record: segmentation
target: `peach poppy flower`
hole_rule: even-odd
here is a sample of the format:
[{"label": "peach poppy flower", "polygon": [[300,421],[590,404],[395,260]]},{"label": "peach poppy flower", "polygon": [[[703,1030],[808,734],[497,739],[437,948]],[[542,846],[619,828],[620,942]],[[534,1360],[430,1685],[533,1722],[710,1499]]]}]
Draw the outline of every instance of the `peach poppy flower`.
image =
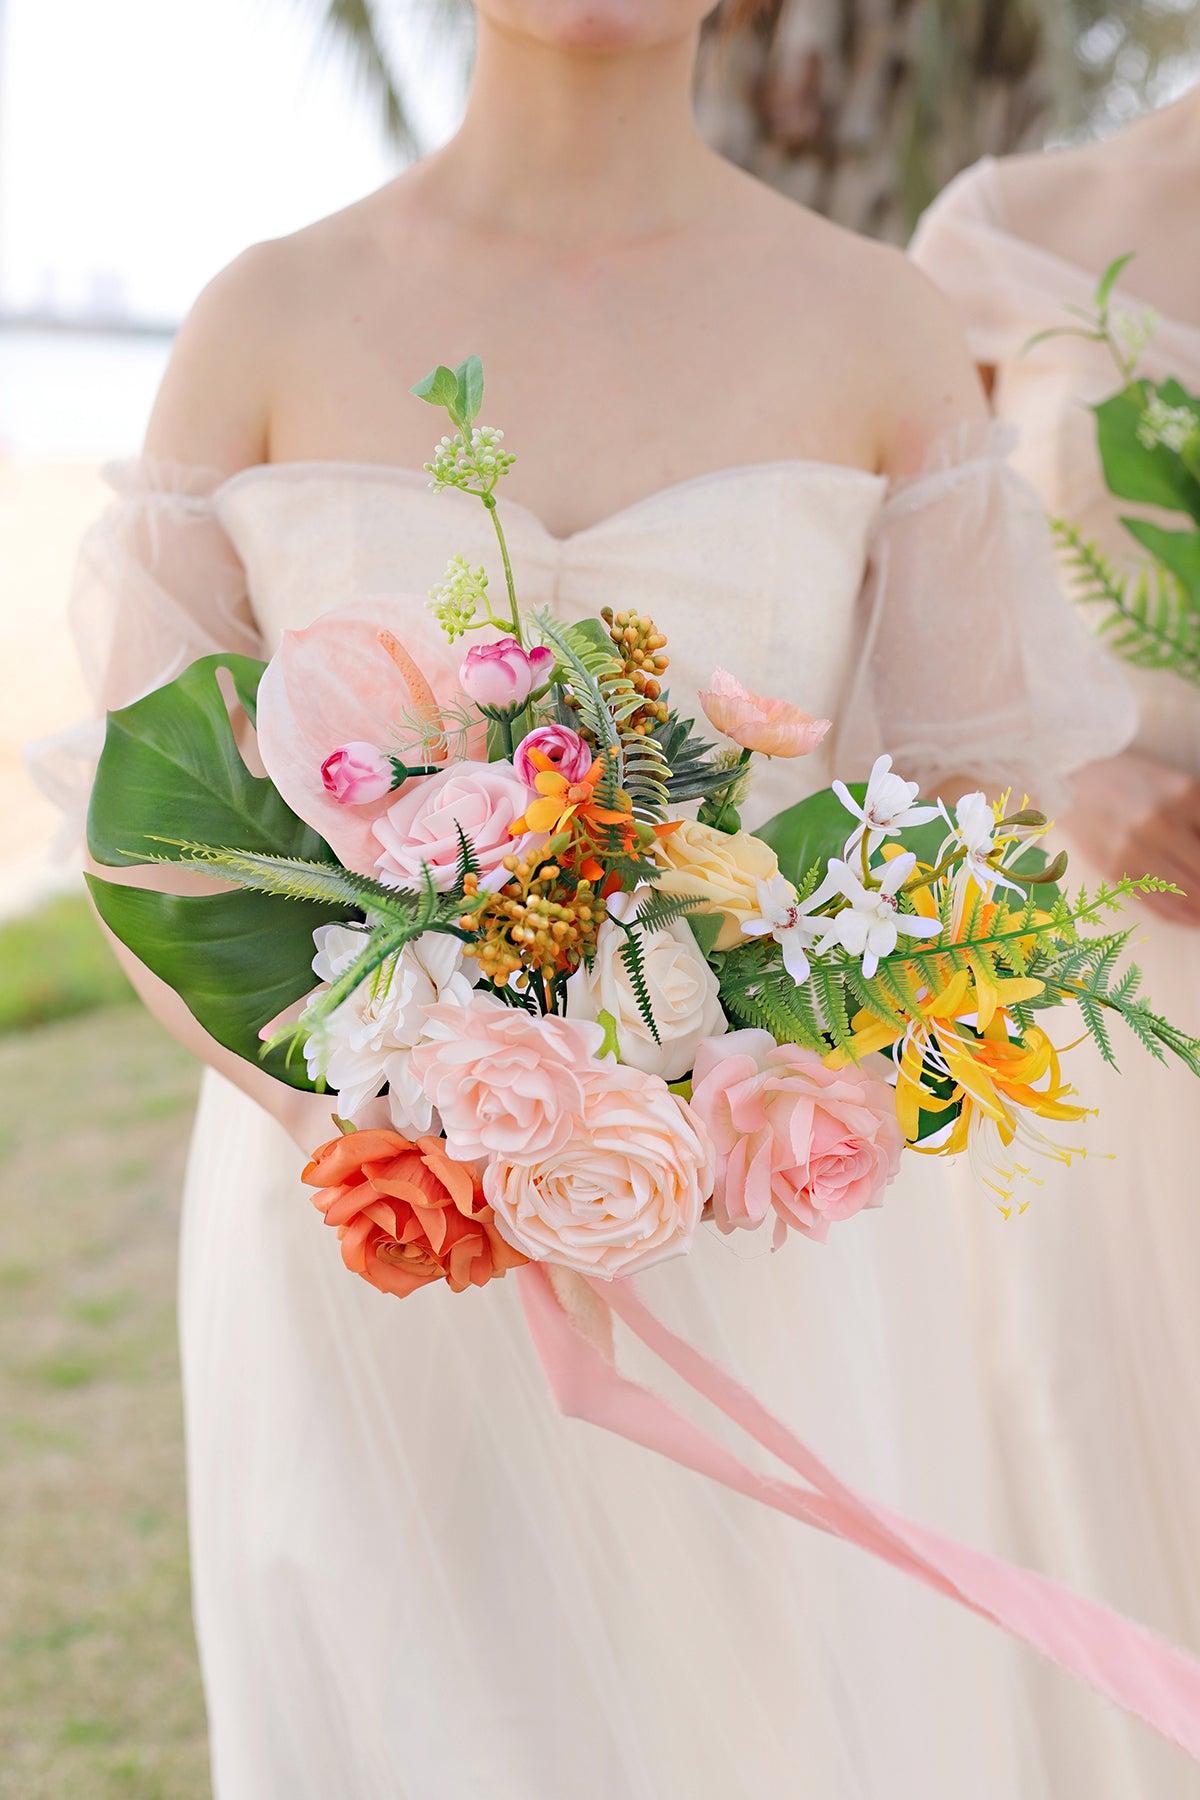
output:
[{"label": "peach poppy flower", "polygon": [[528,1260],[499,1235],[475,1170],[450,1159],[442,1139],[425,1137],[412,1141],[389,1129],[351,1131],[320,1146],[303,1172],[302,1181],[318,1190],[312,1201],[339,1235],[344,1265],[383,1292],[404,1297],[429,1284],[445,1280],[454,1292],[481,1285]]},{"label": "peach poppy flower", "polygon": [[712,674],[709,688],[699,694],[700,703],[710,724],[744,749],[775,757],[794,757],[808,754],[818,746],[831,728],[831,720],[815,718],[783,700],[757,695],[747,689],[726,670],[717,667]]}]

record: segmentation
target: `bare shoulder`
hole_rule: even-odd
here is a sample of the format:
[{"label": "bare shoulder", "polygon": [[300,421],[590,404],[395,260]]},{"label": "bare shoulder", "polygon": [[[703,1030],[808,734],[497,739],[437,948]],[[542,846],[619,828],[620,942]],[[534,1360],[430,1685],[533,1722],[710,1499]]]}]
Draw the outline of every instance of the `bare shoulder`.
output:
[{"label": "bare shoulder", "polygon": [[987,406],[954,311],[939,290],[900,250],[865,238],[785,200],[778,216],[791,265],[792,291],[807,298],[799,324],[811,338],[841,345],[848,362],[847,399],[872,414],[881,469],[901,474],[920,463],[931,440],[958,422],[985,418]]},{"label": "bare shoulder", "polygon": [[147,430],[148,451],[229,472],[269,458],[273,400],[296,342],[334,301],[334,283],[342,293],[368,275],[374,237],[372,196],[296,232],[252,245],[217,274],[201,291],[180,328]]}]

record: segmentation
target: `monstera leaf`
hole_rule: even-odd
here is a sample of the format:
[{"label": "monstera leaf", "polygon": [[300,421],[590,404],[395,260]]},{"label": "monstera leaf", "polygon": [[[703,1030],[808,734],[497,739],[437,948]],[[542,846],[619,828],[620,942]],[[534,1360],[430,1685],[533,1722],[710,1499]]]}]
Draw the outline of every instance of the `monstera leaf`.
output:
[{"label": "monstera leaf", "polygon": [[[207,656],[171,682],[110,716],[89,812],[88,842],[95,861],[114,866],[184,858],[184,844],[198,841],[328,864],[334,860],[325,842],[289,809],[269,780],[251,774],[238,750],[231,719],[216,676],[225,669],[251,722],[264,664],[240,656]],[[118,939],[179,994],[199,1023],[217,1042],[297,1088],[311,1087],[302,1066],[287,1066],[281,1050],[262,1058],[259,1030],[316,985],[311,968],[314,927],[354,915],[344,902],[317,901],[244,890],[186,898],[88,876],[88,885],[101,918]]]},{"label": "monstera leaf", "polygon": [[1123,516],[1120,522],[1157,563],[1170,572],[1194,606],[1200,606],[1200,530],[1172,530],[1149,521]]},{"label": "monstera leaf", "polygon": [[246,715],[254,722],[258,686],[266,665],[252,658],[232,655],[212,655],[198,660],[175,679],[108,717],[105,741],[89,810],[87,843],[97,862],[119,866],[172,857],[171,845],[157,840],[197,841],[316,860],[333,860],[328,845],[287,806],[270,780],[252,775],[241,755],[217,676],[226,671]]}]

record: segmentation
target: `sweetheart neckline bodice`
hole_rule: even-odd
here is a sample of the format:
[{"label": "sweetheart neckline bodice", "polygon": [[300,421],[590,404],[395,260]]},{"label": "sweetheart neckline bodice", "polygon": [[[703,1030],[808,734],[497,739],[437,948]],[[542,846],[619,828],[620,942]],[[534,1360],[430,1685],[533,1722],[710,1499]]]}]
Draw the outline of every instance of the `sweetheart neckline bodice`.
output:
[{"label": "sweetheart neckline bodice", "polygon": [[[724,466],[659,487],[587,525],[567,533],[554,533],[534,507],[502,496],[501,503],[506,519],[521,520],[553,545],[564,546],[609,530],[637,516],[707,487],[730,486],[742,481],[792,472],[866,484],[881,492],[889,483],[886,475],[850,465],[814,458],[790,458]],[[433,497],[428,474],[404,464],[343,459],[294,459],[253,464],[222,479],[212,496],[219,508],[223,497],[262,480],[339,478],[410,484]]]}]

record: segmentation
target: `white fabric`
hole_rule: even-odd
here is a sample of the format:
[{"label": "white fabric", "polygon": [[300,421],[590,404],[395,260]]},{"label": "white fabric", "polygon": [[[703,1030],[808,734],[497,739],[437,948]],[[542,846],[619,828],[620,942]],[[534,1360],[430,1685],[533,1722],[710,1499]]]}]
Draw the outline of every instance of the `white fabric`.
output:
[{"label": "white fabric", "polygon": [[[527,1343],[514,1284],[393,1304],[347,1273],[297,1180],[297,1151],[264,1115],[214,1077],[206,1081],[188,1179],[180,1267],[195,1602],[220,1800],[756,1800],[801,1794],[820,1800],[1051,1800],[1019,1703],[1021,1655],[980,1622],[859,1558],[616,1440],[558,1419]],[[970,655],[963,692],[946,695],[943,641],[975,610],[1015,674],[1048,628],[1057,666],[1008,703],[1018,736],[1036,741],[1048,776],[1118,747],[1127,728],[1118,686],[1096,687],[1089,645],[1053,622],[1063,606],[1028,526],[1029,500],[974,454],[957,476],[940,470],[891,497],[876,476],[807,462],[729,470],[672,488],[561,542],[520,506],[503,507],[524,603],[554,603],[567,618],[606,603],[650,610],[671,639],[673,694],[688,703],[719,659],[751,684],[837,718],[845,744],[869,745],[894,713],[888,650],[861,669],[863,636],[894,645],[907,618],[905,671],[927,678],[925,713],[951,706],[952,733],[916,729],[911,748],[934,771],[969,747],[974,710],[994,712],[985,660]],[[980,1543],[995,1543],[988,1496],[995,1481],[978,1432],[955,1218],[937,1171],[921,1163],[900,1180],[882,1211],[774,1257],[704,1232],[691,1258],[650,1272],[645,1296],[706,1350],[724,1358],[852,1480]],[[264,645],[333,604],[384,592],[423,595],[454,550],[496,565],[489,524],[476,504],[400,469],[305,463],[249,470],[215,487],[207,516],[236,551]],[[825,749],[801,765],[772,765],[757,790],[756,818],[831,777]],[[1026,744],[998,745],[997,780],[1025,766]],[[221,620],[249,617],[220,583]],[[188,592],[203,589],[204,566],[188,561]]]},{"label": "white fabric", "polygon": [[[1051,1568],[1200,1653],[1200,1565],[1193,1546],[1200,1503],[1200,1312],[1195,1299],[1200,1253],[1200,1124],[1194,1080],[1178,1067],[1161,1068],[1118,1030],[1121,1078],[1102,1068],[1089,1046],[1073,1053],[1072,1079],[1101,1112],[1086,1134],[1095,1151],[1111,1155],[1075,1171],[1051,1172],[1030,1217],[1005,1234],[1002,1256],[986,1218],[967,1210],[975,1340],[991,1425],[1006,1473],[1002,1512],[1005,1537],[1026,1560]],[[956,306],[978,360],[995,368],[995,410],[1019,437],[1015,460],[1050,508],[1096,538],[1118,563],[1133,564],[1141,555],[1118,522],[1121,511],[1146,512],[1114,501],[1103,481],[1089,406],[1119,386],[1111,358],[1101,345],[1060,337],[1022,353],[1033,333],[1067,321],[1064,304],[1088,307],[1098,274],[1023,239],[1004,214],[1002,170],[989,158],[954,181],[921,222],[911,253]],[[1197,1800],[1200,1775],[1114,1713],[1102,1718],[1057,1681],[1030,1670],[1033,1722],[1056,1794]],[[1144,991],[1180,1025],[1200,1029],[1200,933],[1133,908],[1134,956],[1145,972]],[[1140,713],[1137,747],[1177,768],[1200,776],[1200,693],[1167,673],[1132,672]],[[1141,365],[1156,380],[1172,375],[1200,389],[1200,327],[1162,316]],[[1110,256],[1135,248],[1163,229],[1148,181],[1145,212],[1133,234],[1114,224]],[[1141,310],[1125,279],[1118,288],[1119,303]],[[1076,855],[1073,879],[1095,878]]]}]

